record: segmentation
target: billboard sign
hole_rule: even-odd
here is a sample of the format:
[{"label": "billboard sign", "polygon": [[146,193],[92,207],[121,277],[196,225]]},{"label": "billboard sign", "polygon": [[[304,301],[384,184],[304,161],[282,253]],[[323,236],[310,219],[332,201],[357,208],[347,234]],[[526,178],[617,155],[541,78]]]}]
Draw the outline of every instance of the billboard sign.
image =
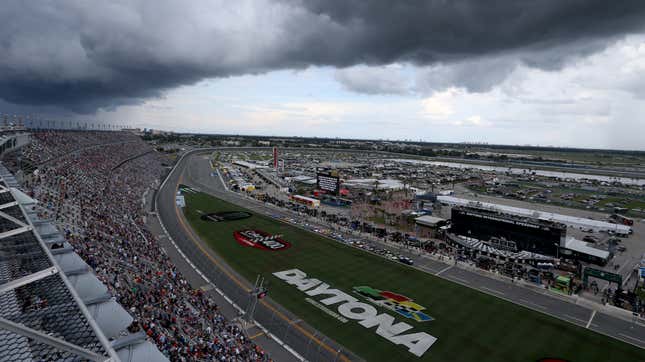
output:
[{"label": "billboard sign", "polygon": [[236,241],[241,245],[249,247],[252,247],[268,251],[277,251],[289,248],[292,244],[282,239],[282,235],[273,235],[261,230],[253,230],[248,229],[244,230],[235,231],[233,235]]},{"label": "billboard sign", "polygon": [[317,173],[317,185],[318,189],[325,191],[332,194],[337,195],[339,190],[339,177],[326,173]]}]

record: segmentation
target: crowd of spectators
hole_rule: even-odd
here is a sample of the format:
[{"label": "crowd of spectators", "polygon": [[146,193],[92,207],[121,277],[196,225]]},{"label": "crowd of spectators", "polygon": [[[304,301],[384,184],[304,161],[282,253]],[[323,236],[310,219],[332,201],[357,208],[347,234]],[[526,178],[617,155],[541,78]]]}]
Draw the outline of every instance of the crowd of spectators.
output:
[{"label": "crowd of spectators", "polygon": [[[172,361],[216,360],[237,361],[267,361],[269,356],[249,339],[238,325],[225,319],[212,299],[201,290],[192,288],[182,276],[151,233],[145,228],[143,194],[158,184],[163,171],[162,162],[165,156],[154,151],[144,142],[121,132],[62,132],[36,133],[32,143],[23,150],[23,155],[35,164],[50,160],[24,177],[25,188],[44,206],[41,217],[54,219],[76,251],[94,270],[121,304],[136,318],[128,330],[132,332],[143,330],[165,355]],[[126,146],[114,143],[133,138]],[[122,161],[133,158],[119,166]]]},{"label": "crowd of spectators", "polygon": [[33,142],[27,147],[22,150],[22,160],[28,162],[35,167],[43,163],[57,158],[80,149],[102,145],[120,143],[119,144],[136,142],[139,138],[130,133],[120,132],[99,132],[77,131],[68,131],[64,132],[56,131],[43,131],[41,132],[32,133]]}]

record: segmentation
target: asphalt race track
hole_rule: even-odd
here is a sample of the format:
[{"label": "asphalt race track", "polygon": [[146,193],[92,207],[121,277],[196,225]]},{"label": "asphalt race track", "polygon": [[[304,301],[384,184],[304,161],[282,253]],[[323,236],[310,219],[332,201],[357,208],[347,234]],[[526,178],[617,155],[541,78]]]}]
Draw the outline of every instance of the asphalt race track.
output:
[{"label": "asphalt race track", "polygon": [[[177,185],[181,183],[201,189],[197,177],[192,176],[193,160],[199,160],[200,157],[186,156],[176,167],[159,190],[156,202],[158,215],[170,237],[195,267],[229,298],[227,302],[231,300],[244,310],[249,301],[248,292],[253,284],[240,276],[221,259],[192,232],[180,211],[175,204],[175,196]],[[336,360],[341,361],[362,360],[345,349],[341,345],[323,335],[268,298],[258,304],[254,316],[256,321],[261,323],[281,343],[268,343],[266,337],[254,340],[268,351],[273,359],[281,361],[298,360],[285,349],[293,348],[306,359],[312,361],[323,361]],[[218,177],[219,188],[212,187],[208,192],[230,201],[237,201],[232,193],[225,191]],[[203,172],[200,176],[211,178],[209,163],[202,159]],[[177,264],[186,264],[177,255]],[[251,205],[250,210],[261,212],[255,206]],[[279,347],[282,342],[289,347],[285,348]],[[255,333],[249,333],[252,339]]]},{"label": "asphalt race track", "polygon": [[[508,281],[492,277],[480,271],[469,269],[462,266],[454,266],[426,257],[422,257],[389,245],[379,245],[397,253],[406,255],[414,259],[415,267],[449,280],[481,291],[529,308],[612,337],[645,349],[645,323],[607,308],[571,297],[556,295],[550,292],[516,285]],[[290,211],[279,210],[225,189],[219,177],[210,176],[212,171],[206,156],[215,149],[191,151],[180,160],[157,194],[157,207],[158,215],[170,236],[192,263],[205,274],[232,299],[236,301],[244,297],[243,287],[249,288],[253,284],[243,280],[209,249],[203,245],[189,228],[175,204],[175,195],[178,183],[182,183],[259,213],[270,215],[294,216]],[[268,312],[276,311],[288,328],[283,332],[284,327],[274,323],[262,323],[256,313],[256,319],[288,345],[310,360],[336,359],[345,360],[358,359],[348,351],[338,352],[343,348],[336,343],[324,337],[273,302],[269,301],[258,307],[269,308]],[[222,276],[222,269],[228,279],[233,279],[239,290],[227,289],[221,284],[215,283],[217,275]],[[241,294],[236,298],[227,292]],[[203,257],[207,253],[211,257]]]}]

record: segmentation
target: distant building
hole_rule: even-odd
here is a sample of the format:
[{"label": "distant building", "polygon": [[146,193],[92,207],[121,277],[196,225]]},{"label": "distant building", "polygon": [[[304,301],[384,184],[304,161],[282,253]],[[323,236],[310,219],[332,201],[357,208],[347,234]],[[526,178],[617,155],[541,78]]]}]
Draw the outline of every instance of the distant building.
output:
[{"label": "distant building", "polygon": [[220,143],[224,146],[238,146],[240,145],[240,141],[234,140],[225,140]]},{"label": "distant building", "polygon": [[144,131],[142,129],[138,128],[122,128],[121,131],[126,132],[128,132],[138,136],[142,136],[144,133]]},{"label": "distant building", "polygon": [[151,129],[150,128],[149,133],[155,136],[166,136],[174,134],[173,132],[160,130],[155,129]]},{"label": "distant building", "polygon": [[526,251],[546,255],[556,255],[558,248],[564,245],[566,237],[566,226],[560,223],[510,215],[489,210],[469,207],[453,207],[451,214],[451,232],[483,241],[489,241],[493,238],[502,238],[515,244],[514,251]]},{"label": "distant building", "polygon": [[595,248],[585,242],[567,236],[567,227],[564,223],[527,216],[520,216],[489,209],[463,206],[452,207],[450,232],[454,234],[477,240],[492,248],[515,253],[524,252],[547,256],[577,260],[602,265],[606,264],[611,255],[608,251]]},{"label": "distant building", "polygon": [[439,233],[441,228],[446,225],[447,221],[445,219],[429,215],[426,215],[415,218],[415,225],[418,237],[429,238],[436,238]]},{"label": "distant building", "polygon": [[240,160],[237,160],[233,162],[233,164],[247,169],[253,169],[268,168],[268,166],[256,164],[256,163],[249,162]]}]

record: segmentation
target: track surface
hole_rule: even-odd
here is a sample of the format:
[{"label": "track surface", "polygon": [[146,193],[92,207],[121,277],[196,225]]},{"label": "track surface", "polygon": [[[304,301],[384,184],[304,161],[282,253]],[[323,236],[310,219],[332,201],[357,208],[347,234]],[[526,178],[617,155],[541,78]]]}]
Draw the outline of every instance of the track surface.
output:
[{"label": "track surface", "polygon": [[[231,298],[244,310],[247,306],[248,292],[253,284],[243,278],[231,268],[194,233],[175,204],[175,194],[179,183],[202,189],[192,176],[193,160],[200,160],[199,156],[189,157],[179,162],[157,194],[157,210],[159,219],[163,224],[167,233],[181,251],[191,261],[189,267],[201,271],[204,276],[195,276],[195,279],[208,279],[227,294],[230,299],[217,303],[230,303]],[[319,361],[331,360],[346,361],[360,359],[337,343],[318,332],[283,308],[267,299],[258,304],[254,317],[275,336],[299,352],[307,352],[305,356],[308,360]],[[248,334],[255,341],[268,351],[273,359],[279,361],[297,360],[294,356],[278,343],[267,338],[265,334],[258,332]],[[187,265],[182,255],[173,250],[174,246],[166,243],[170,256],[179,265]],[[230,195],[219,182],[220,189],[203,190],[223,198]],[[207,161],[202,159],[203,176],[211,178]],[[185,274],[196,274],[188,269]],[[218,294],[211,293],[215,298]],[[230,318],[230,311],[226,316]]]},{"label": "track surface", "polygon": [[[481,272],[453,266],[425,257],[410,255],[415,261],[415,266],[427,272],[437,274],[444,278],[532,309],[598,332],[645,349],[645,326],[642,322],[623,317],[614,316],[612,312],[591,304],[580,305],[575,303],[575,298],[555,296],[549,292],[527,288],[481,274]],[[289,212],[276,209],[246,198],[240,195],[226,190],[219,177],[211,177],[211,170],[207,157],[211,150],[201,154],[198,152],[187,155],[179,163],[159,192],[158,201],[159,216],[165,225],[168,232],[177,244],[202,271],[213,270],[213,265],[208,265],[209,260],[198,256],[205,252],[190,239],[196,236],[186,225],[175,206],[175,195],[177,184],[182,183],[259,213],[270,215],[294,216]],[[398,253],[406,253],[390,246],[386,246]]]}]

